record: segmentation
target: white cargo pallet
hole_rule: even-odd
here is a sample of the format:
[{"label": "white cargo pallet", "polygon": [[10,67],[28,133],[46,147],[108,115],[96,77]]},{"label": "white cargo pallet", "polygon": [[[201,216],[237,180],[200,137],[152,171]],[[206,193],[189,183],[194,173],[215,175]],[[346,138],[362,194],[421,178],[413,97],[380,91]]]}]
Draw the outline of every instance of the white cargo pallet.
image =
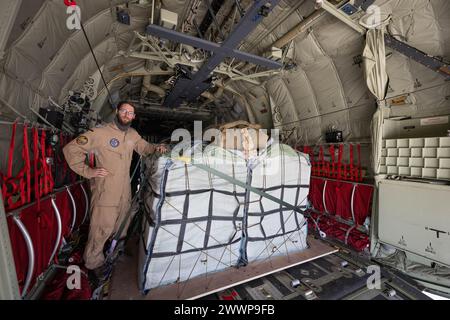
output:
[{"label": "white cargo pallet", "polygon": [[[153,173],[148,181],[151,188],[147,190],[145,200],[147,211],[153,220],[154,224],[146,223],[139,254],[139,284],[142,292],[146,293],[155,288],[179,282],[188,282],[197,277],[210,277],[214,273],[237,266],[250,265],[262,260],[274,259],[278,256],[288,256],[306,249],[307,225],[305,217],[300,213],[284,208],[279,204],[223,179],[192,164],[179,160],[160,157],[154,164],[148,159],[148,170]],[[197,164],[201,164],[231,177],[238,182],[245,183],[283,201],[306,211],[311,169],[311,165],[306,155],[298,153],[286,145],[273,144],[251,161],[246,161],[241,152],[233,152],[214,146],[191,158]]]}]

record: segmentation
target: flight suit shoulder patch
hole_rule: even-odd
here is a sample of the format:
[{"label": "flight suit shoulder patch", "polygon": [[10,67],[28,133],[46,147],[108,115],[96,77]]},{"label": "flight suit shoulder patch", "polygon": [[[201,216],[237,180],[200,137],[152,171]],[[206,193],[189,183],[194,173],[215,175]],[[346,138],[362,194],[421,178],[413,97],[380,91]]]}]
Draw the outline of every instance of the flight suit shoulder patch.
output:
[{"label": "flight suit shoulder patch", "polygon": [[76,143],[79,145],[86,145],[88,142],[88,138],[86,136],[82,135],[78,137],[77,136]]}]

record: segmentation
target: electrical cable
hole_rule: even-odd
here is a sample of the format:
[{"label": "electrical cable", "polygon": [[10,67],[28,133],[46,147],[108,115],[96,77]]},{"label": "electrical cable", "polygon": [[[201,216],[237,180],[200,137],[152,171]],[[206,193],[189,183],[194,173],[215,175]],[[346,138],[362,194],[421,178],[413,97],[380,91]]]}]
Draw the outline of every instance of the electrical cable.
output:
[{"label": "electrical cable", "polygon": [[446,80],[445,82],[440,84],[425,88],[416,90],[409,92],[403,93],[395,96],[387,97],[384,99],[379,101],[385,101],[393,99],[400,97],[406,96],[412,94],[417,93],[428,90],[438,88],[449,84],[448,83]]},{"label": "electrical cable", "polygon": [[110,92],[104,77],[103,72],[102,72],[96,56],[93,49],[89,39],[85,30],[82,22],[80,17],[78,17],[80,22],[81,29],[84,35],[91,52],[92,55],[96,64],[98,70],[101,76],[101,77],[109,98],[110,104],[113,105],[113,100]]}]

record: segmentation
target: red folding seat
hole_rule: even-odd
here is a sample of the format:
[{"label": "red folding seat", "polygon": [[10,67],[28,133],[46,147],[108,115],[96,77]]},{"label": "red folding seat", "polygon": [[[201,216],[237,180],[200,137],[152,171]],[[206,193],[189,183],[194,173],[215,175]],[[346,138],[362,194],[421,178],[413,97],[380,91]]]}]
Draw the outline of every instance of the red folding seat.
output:
[{"label": "red folding seat", "polygon": [[373,190],[373,186],[364,185],[358,184],[355,190],[353,202],[353,207],[355,218],[355,222],[358,226],[364,224],[365,220],[370,214],[372,202]]},{"label": "red folding seat", "polygon": [[352,192],[354,187],[353,183],[341,182],[338,186],[336,193],[336,215],[346,220],[352,220],[351,206],[351,202]]},{"label": "red folding seat", "polygon": [[320,212],[324,212],[323,199],[323,189],[325,181],[323,179],[317,178],[311,178],[309,194],[309,199],[314,209]]}]

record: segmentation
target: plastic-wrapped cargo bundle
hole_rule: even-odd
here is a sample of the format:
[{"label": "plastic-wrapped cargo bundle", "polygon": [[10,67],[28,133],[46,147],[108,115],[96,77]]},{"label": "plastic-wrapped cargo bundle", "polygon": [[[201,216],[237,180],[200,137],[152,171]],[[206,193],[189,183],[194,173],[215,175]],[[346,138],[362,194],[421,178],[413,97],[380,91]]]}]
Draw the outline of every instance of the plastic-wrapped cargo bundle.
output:
[{"label": "plastic-wrapped cargo bundle", "polygon": [[[248,236],[246,249],[247,259],[250,263],[256,260],[266,259],[280,255],[287,255],[291,252],[297,252],[306,248],[307,222],[302,214],[284,207],[280,204],[254,193],[249,194],[248,212],[245,216]],[[301,209],[307,209],[307,196],[309,192],[310,174],[310,165],[306,155],[297,152],[286,145],[276,144],[268,147],[251,165],[251,186],[257,188],[266,193]]]},{"label": "plastic-wrapped cargo bundle", "polygon": [[257,157],[247,160],[241,151],[232,151],[216,146],[209,147],[203,152],[191,158],[192,162],[188,163],[174,159],[160,158],[154,163],[147,160],[147,170],[152,172],[149,182],[150,187],[143,191],[147,210],[153,222],[146,224],[140,252],[139,270],[141,289],[144,293],[153,288],[187,280],[256,260],[267,259],[275,255],[297,252],[306,248],[307,227],[301,214],[285,209],[279,204],[251,193],[249,190],[218,177],[213,172],[199,168],[196,164],[201,164],[225,174],[235,180],[258,188],[292,205],[301,207],[306,205],[310,171],[310,166],[305,156],[296,152],[288,146],[275,144],[269,147]]},{"label": "plastic-wrapped cargo bundle", "polygon": [[[146,203],[154,222],[154,226],[146,225],[143,242],[145,249],[141,249],[139,268],[140,282],[144,291],[154,287],[187,280],[201,274],[218,271],[236,265],[238,260],[244,207],[242,205],[245,195],[245,189],[228,183],[201,169],[181,161],[159,158],[155,164],[154,173],[150,180],[154,195],[146,194]],[[205,153],[194,161],[205,164],[241,181],[246,182],[247,167],[244,159],[224,149],[214,148],[212,157]]]}]

